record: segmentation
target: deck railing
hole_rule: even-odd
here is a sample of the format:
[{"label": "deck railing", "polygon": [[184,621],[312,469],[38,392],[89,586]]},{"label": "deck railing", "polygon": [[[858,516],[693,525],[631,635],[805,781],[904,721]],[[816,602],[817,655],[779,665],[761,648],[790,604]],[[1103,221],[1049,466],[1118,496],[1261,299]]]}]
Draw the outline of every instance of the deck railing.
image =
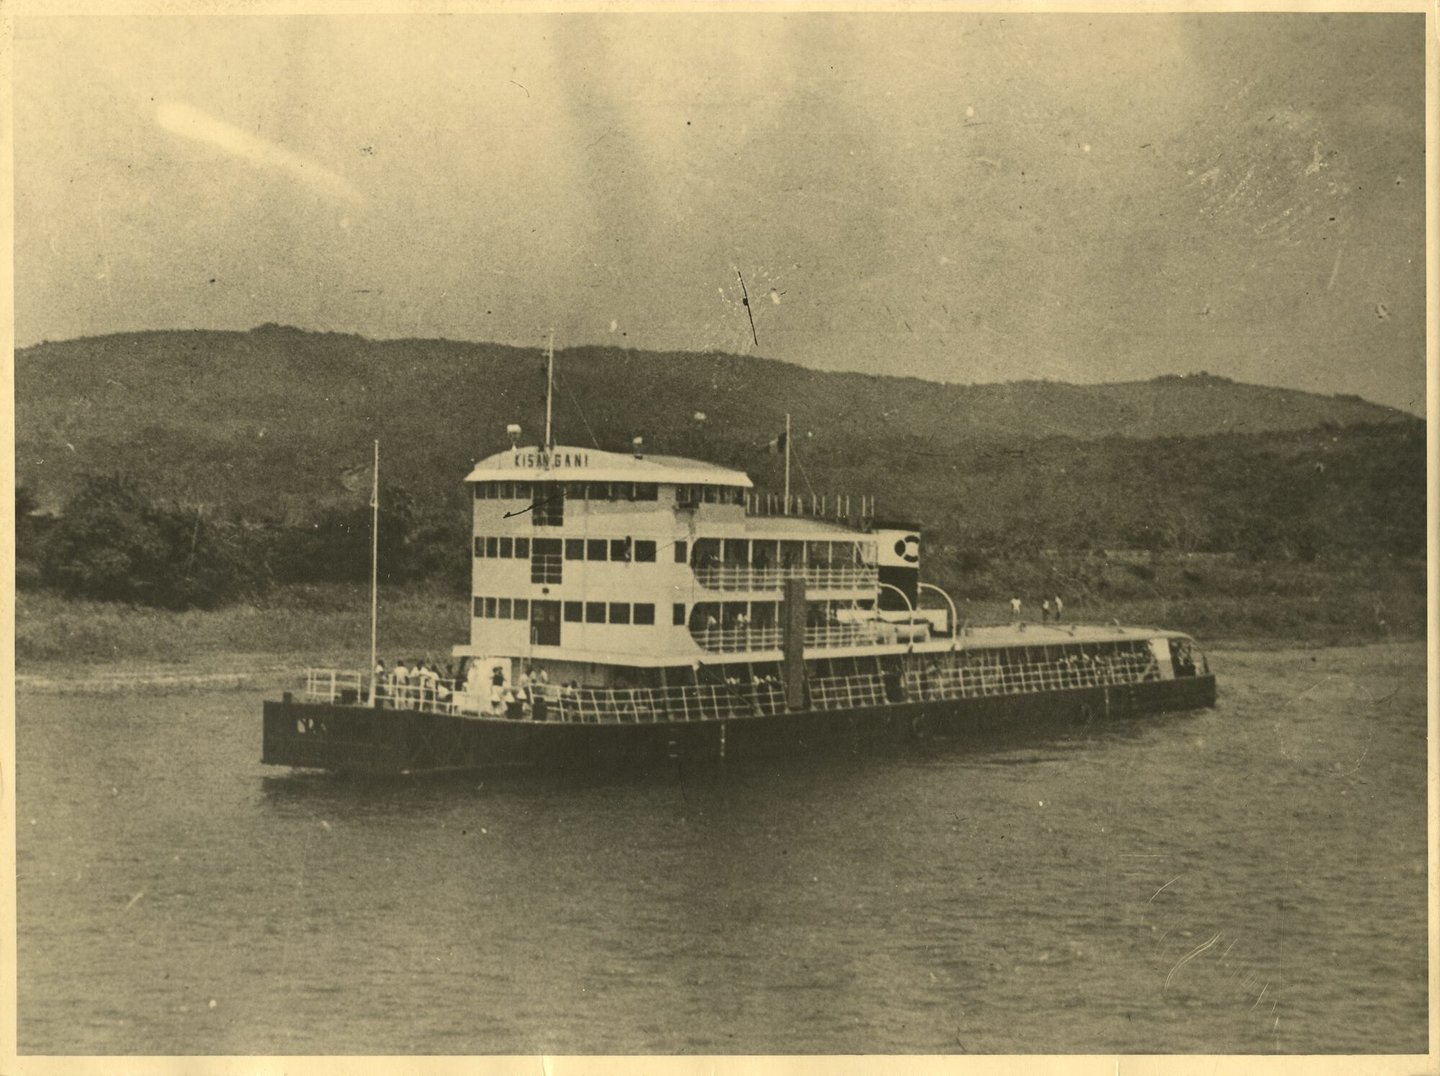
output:
[{"label": "deck railing", "polygon": [[[545,683],[532,685],[523,701],[492,701],[489,685],[480,696],[457,691],[452,682],[401,683],[381,681],[373,703],[362,689],[364,673],[312,668],[306,672],[304,701],[398,709],[467,717],[505,717],[524,720],[588,724],[647,723],[726,720],[782,713],[786,708],[782,686],[774,678],[654,688],[578,688]],[[1008,695],[1147,682],[1161,679],[1156,659],[1147,647],[1092,656],[1060,655],[1041,661],[1000,663],[994,651],[944,653],[904,671],[806,678],[810,706],[819,710],[844,710],[898,703]]]},{"label": "deck railing", "polygon": [[[931,627],[927,621],[908,624],[883,621],[863,621],[854,623],[836,623],[805,628],[803,646],[808,649],[825,649],[918,641],[929,637]],[[692,638],[705,651],[720,653],[758,652],[783,648],[783,630],[778,627],[718,627],[691,629]]]},{"label": "deck railing", "polygon": [[305,684],[304,697],[308,701],[349,704],[361,701],[365,691],[365,678],[362,672],[319,668],[308,668],[305,673]]},{"label": "deck railing", "polygon": [[773,681],[745,684],[736,681],[725,684],[676,686],[666,688],[556,689],[552,685],[545,693],[545,719],[577,723],[646,723],[713,720],[775,714],[784,710],[784,698],[779,684]]},{"label": "deck railing", "polygon": [[710,565],[695,568],[695,578],[700,585],[709,589],[726,591],[749,590],[779,590],[787,577],[804,577],[808,589],[874,590],[878,582],[878,569],[873,566],[820,566],[786,567],[739,565]]},{"label": "deck railing", "polygon": [[867,524],[875,517],[875,499],[869,496],[842,494],[791,494],[788,499],[783,495],[751,490],[746,493],[745,508],[748,515],[767,517],[784,516],[832,519],[858,527]]}]

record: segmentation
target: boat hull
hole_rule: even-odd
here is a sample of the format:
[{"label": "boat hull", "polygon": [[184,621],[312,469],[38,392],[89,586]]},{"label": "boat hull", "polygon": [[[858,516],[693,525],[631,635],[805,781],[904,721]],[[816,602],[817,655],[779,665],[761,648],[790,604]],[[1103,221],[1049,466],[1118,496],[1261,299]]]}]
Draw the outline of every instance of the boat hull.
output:
[{"label": "boat hull", "polygon": [[1194,710],[1215,704],[1215,677],[1203,675],[1166,680],[1007,695],[907,702],[843,710],[815,710],[686,722],[580,724],[451,716],[428,712],[282,700],[264,703],[262,763],[287,767],[370,774],[403,774],[520,769],[578,769],[595,771],[802,753],[851,753],[934,738],[975,737],[1044,724],[1095,721],[1142,714]]}]

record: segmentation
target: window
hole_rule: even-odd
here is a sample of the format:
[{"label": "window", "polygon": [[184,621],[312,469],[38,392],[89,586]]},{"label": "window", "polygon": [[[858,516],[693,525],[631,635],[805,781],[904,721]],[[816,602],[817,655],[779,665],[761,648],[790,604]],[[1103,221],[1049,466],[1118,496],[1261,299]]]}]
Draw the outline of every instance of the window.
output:
[{"label": "window", "polygon": [[594,501],[604,501],[610,499],[610,489],[608,483],[596,483],[592,482],[587,485],[587,499]]},{"label": "window", "polygon": [[531,482],[517,482],[514,485],[514,497],[518,499],[529,500],[532,496],[532,491]]},{"label": "window", "polygon": [[633,608],[633,620],[636,625],[653,625],[655,621],[655,606],[651,603],[636,603]]},{"label": "window", "polygon": [[585,602],[585,619],[586,623],[605,623],[606,604],[602,602]]},{"label": "window", "polygon": [[514,554],[517,559],[527,559],[530,555],[530,540],[527,538],[516,538],[514,546]]},{"label": "window", "polygon": [[473,598],[473,617],[483,617],[483,599],[477,596]]},{"label": "window", "polygon": [[606,560],[607,542],[603,539],[588,539],[586,545],[586,555],[588,560],[595,561],[602,561]]},{"label": "window", "polygon": [[498,537],[491,536],[485,539],[485,556],[493,558],[498,556]]},{"label": "window", "polygon": [[492,597],[487,597],[483,599],[484,603],[484,610],[483,615],[488,618],[492,618],[496,616],[496,599]]},{"label": "window", "polygon": [[653,563],[656,559],[656,542],[652,540],[641,540],[634,542],[635,562]]},{"label": "window", "polygon": [[529,603],[528,599],[515,599],[513,607],[513,619],[525,621],[529,619]]},{"label": "window", "polygon": [[631,608],[630,603],[609,603],[609,623],[614,624],[629,624],[631,620]]},{"label": "window", "polygon": [[561,540],[536,538],[533,543],[533,554],[531,558],[531,579],[532,583],[557,584],[562,581],[563,564]]},{"label": "window", "polygon": [[683,564],[687,562],[688,551],[686,540],[680,540],[675,542],[674,547],[674,559],[675,563]]},{"label": "window", "polygon": [[474,538],[474,556],[482,559],[485,555],[485,542],[484,538],[478,536]]},{"label": "window", "polygon": [[497,495],[498,499],[511,499],[514,495],[513,482],[499,482],[497,485]]},{"label": "window", "polygon": [[566,560],[584,560],[585,544],[584,539],[566,539],[564,545],[564,555]]},{"label": "window", "polygon": [[684,603],[674,603],[672,607],[672,624],[675,626],[684,626],[686,622],[685,615],[685,607]]},{"label": "window", "polygon": [[486,483],[476,483],[473,488],[473,495],[475,500],[484,499],[486,495],[485,490]]},{"label": "window", "polygon": [[532,521],[535,526],[562,526],[564,522],[565,486],[561,483],[537,483],[535,487],[535,496],[532,511]]},{"label": "window", "polygon": [[631,560],[630,539],[623,538],[621,539],[612,539],[610,543],[610,560],[627,563]]},{"label": "window", "polygon": [[564,485],[566,498],[570,500],[584,500],[586,497],[586,485],[582,482],[569,482]]},{"label": "window", "polygon": [[513,538],[501,536],[499,540],[499,556],[502,558],[509,558],[513,557]]},{"label": "window", "polygon": [[511,599],[501,597],[498,601],[498,608],[497,617],[503,619],[511,619]]},{"label": "window", "polygon": [[658,498],[658,486],[654,483],[636,483],[634,489],[634,500],[639,501],[656,501]]},{"label": "window", "polygon": [[582,606],[580,602],[576,601],[566,601],[564,604],[564,621],[569,622],[577,623],[582,621]]}]

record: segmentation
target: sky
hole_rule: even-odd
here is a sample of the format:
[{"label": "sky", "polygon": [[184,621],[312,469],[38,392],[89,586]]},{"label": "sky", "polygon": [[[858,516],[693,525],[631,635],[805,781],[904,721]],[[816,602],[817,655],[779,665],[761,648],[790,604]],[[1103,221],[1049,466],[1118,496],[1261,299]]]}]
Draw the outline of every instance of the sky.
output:
[{"label": "sky", "polygon": [[812,366],[972,383],[1019,380],[1117,381],[1204,370],[1236,380],[1362,397],[1423,414],[1425,385],[1424,24],[1420,14],[1023,14],[1005,13],[489,14],[407,16],[16,19],[13,45],[16,344],[123,331],[281,324],[381,338],[434,337],[539,346],[553,327],[559,345],[751,353]]}]

